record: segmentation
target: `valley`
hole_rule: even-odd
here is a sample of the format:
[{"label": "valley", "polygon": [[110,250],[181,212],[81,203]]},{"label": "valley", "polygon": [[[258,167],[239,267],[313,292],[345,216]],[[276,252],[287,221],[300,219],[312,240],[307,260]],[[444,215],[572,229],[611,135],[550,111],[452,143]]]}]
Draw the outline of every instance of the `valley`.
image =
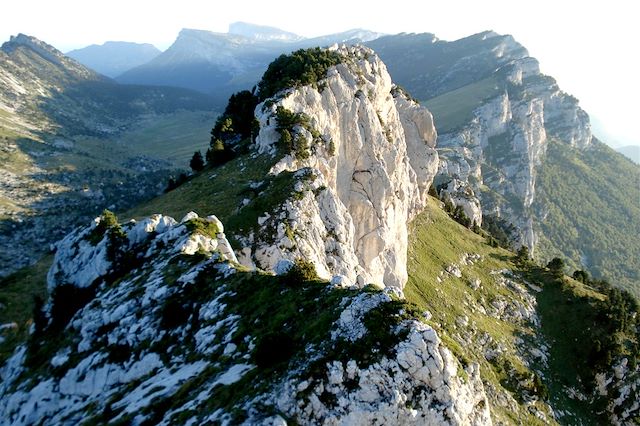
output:
[{"label": "valley", "polygon": [[0,255],[0,277],[36,261],[49,251],[49,246],[79,224],[93,217],[105,208],[124,209],[162,193],[170,176],[176,176],[188,167],[188,162],[194,151],[207,146],[210,128],[216,116],[209,99],[201,95],[178,89],[131,87],[123,88],[66,57],[48,44],[21,34],[3,45],[0,54],[0,79],[5,83],[0,94],[0,159],[2,180],[0,186],[0,244],[5,248]]}]

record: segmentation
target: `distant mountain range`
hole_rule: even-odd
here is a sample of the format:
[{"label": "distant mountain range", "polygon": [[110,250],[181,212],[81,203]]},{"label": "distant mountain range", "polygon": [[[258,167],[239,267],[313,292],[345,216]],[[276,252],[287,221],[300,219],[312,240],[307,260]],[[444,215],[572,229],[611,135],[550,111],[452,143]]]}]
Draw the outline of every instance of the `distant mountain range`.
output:
[{"label": "distant mountain range", "polygon": [[230,24],[229,33],[216,33],[208,31],[191,29],[183,29],[174,43],[165,51],[149,62],[131,69],[116,78],[120,83],[185,87],[212,95],[220,108],[224,107],[229,96],[236,91],[250,88],[256,84],[269,63],[278,55],[302,48],[317,46],[325,46],[337,43],[362,43],[378,38],[382,34],[359,29],[308,39],[274,28],[242,23]]},{"label": "distant mountain range", "polygon": [[141,65],[150,61],[162,52],[151,44],[144,44],[128,42],[110,41],[100,45],[91,45],[81,49],[69,51],[66,55],[76,60],[82,64],[106,76],[113,78],[134,67]]}]

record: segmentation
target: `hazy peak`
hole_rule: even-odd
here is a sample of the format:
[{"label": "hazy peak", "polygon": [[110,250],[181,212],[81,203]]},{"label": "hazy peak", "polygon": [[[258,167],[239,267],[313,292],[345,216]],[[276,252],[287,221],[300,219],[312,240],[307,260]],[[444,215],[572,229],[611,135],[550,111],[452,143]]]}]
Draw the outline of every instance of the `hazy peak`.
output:
[{"label": "hazy peak", "polygon": [[62,53],[52,46],[40,40],[35,37],[20,33],[16,36],[11,36],[9,41],[4,43],[1,48],[4,52],[11,53],[16,49],[21,46],[29,47],[39,53],[45,52],[49,54],[60,55]]},{"label": "hazy peak", "polygon": [[285,31],[275,27],[266,26],[248,23],[246,22],[235,22],[231,24],[230,23],[228,33],[231,34],[238,35],[257,40],[266,41],[297,41],[305,38],[294,33]]}]

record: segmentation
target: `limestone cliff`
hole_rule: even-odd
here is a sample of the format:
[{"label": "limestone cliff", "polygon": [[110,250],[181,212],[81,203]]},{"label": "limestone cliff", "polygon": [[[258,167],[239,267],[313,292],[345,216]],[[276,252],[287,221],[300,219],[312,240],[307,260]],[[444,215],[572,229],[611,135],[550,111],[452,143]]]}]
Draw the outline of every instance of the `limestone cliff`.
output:
[{"label": "limestone cliff", "polygon": [[[553,138],[581,149],[588,149],[592,138],[588,116],[579,106],[576,99],[561,91],[552,79],[541,74],[536,59],[525,57],[511,62],[501,68],[483,84],[492,85],[490,97],[486,99],[471,112],[471,119],[441,132],[438,145],[441,158],[437,180],[446,184],[455,179],[455,189],[445,188],[445,192],[452,193],[454,202],[464,207],[467,215],[479,221],[481,213],[503,217],[516,226],[518,231],[517,241],[535,251],[537,240],[534,222],[541,219],[531,209],[536,193],[536,176],[545,156],[548,138]],[[466,193],[466,197],[461,196],[461,187]]]},{"label": "limestone cliff", "polygon": [[[350,60],[331,69],[319,87],[308,86],[289,91],[277,101],[269,100],[255,109],[261,127],[256,142],[258,153],[277,155],[276,145],[279,140],[277,110],[282,108],[309,118],[309,129],[299,126],[294,129],[294,138],[303,138],[310,147],[310,157],[301,160],[293,154],[287,155],[273,166],[270,173],[276,175],[288,170],[303,179],[297,184],[299,195],[276,214],[265,211],[261,230],[245,239],[241,262],[271,271],[281,259],[306,258],[314,263],[320,275],[362,285],[369,283],[402,288],[406,280],[407,224],[424,206],[428,189],[437,170],[438,158],[435,148],[436,133],[430,112],[412,101],[400,90],[395,90],[385,66],[373,52],[364,47],[342,47],[337,50]],[[268,228],[278,228],[276,233],[267,232]]]}]

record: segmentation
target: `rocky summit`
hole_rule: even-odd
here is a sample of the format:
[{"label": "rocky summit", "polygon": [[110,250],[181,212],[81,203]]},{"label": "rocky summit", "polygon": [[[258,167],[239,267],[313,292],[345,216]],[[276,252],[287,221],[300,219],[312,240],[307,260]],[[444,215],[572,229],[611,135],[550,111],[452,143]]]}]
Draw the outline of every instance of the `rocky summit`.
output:
[{"label": "rocky summit", "polygon": [[[88,225],[79,227],[55,244],[55,257],[47,276],[48,300],[36,303],[28,338],[13,349],[0,369],[0,425],[52,424],[238,424],[287,425],[451,424],[455,425],[599,423],[630,424],[639,417],[638,304],[626,293],[583,274],[565,277],[561,267],[537,265],[522,248],[517,255],[490,243],[491,236],[446,208],[450,198],[437,199],[433,180],[446,164],[437,150],[433,114],[393,83],[386,67],[372,49],[360,46],[335,46],[329,49],[307,49],[273,61],[255,91],[235,94],[213,128],[207,167],[175,189],[126,213],[122,223],[108,210]],[[513,103],[491,111],[521,118],[522,127],[513,128],[528,153],[542,130],[535,116],[537,102]],[[473,197],[460,178],[446,187],[450,197]],[[290,65],[302,58],[313,67],[303,70]],[[527,188],[526,170],[518,185]]]},{"label": "rocky summit", "polygon": [[[438,158],[434,148],[436,133],[430,113],[394,89],[384,64],[371,51],[360,48],[344,48],[338,52],[351,60],[332,69],[323,82],[322,92],[311,86],[303,87],[265,108],[259,109],[260,132],[256,140],[257,153],[275,153],[275,145],[279,138],[277,114],[278,108],[313,118],[310,127],[296,127],[296,137],[305,138],[314,152],[306,159],[297,159],[295,153],[287,155],[271,167],[270,174],[292,172],[297,179],[296,188],[302,190],[301,199],[273,217],[269,214],[259,219],[263,227],[248,238],[245,249],[249,265],[254,258],[258,266],[271,270],[280,259],[302,257],[314,263],[321,277],[364,283],[369,282],[401,288],[406,281],[407,224],[424,206],[427,192],[437,168]],[[287,236],[287,232],[300,236],[293,245]],[[265,239],[270,239],[276,235],[276,244],[265,245]],[[268,232],[266,227],[278,228],[277,232]],[[289,228],[282,228],[283,221],[288,221]]]}]

